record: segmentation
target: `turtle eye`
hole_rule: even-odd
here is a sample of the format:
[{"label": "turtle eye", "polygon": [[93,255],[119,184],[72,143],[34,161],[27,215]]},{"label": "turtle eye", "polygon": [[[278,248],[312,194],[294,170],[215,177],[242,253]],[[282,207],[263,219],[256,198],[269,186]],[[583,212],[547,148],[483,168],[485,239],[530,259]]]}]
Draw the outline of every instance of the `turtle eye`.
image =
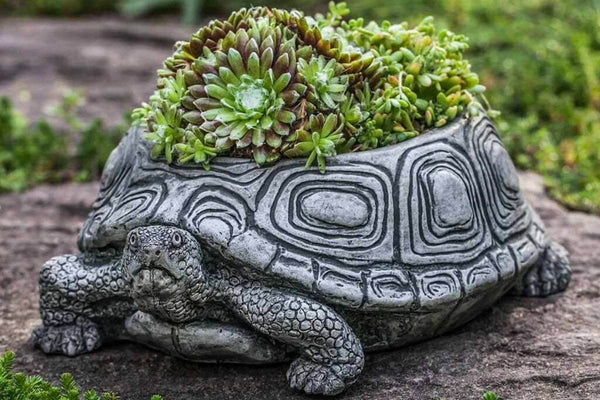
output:
[{"label": "turtle eye", "polygon": [[180,247],[183,241],[183,239],[180,233],[176,232],[172,235],[171,239],[172,245],[175,247]]},{"label": "turtle eye", "polygon": [[134,246],[137,245],[138,239],[137,234],[135,233],[130,233],[129,235],[128,242],[130,246]]}]

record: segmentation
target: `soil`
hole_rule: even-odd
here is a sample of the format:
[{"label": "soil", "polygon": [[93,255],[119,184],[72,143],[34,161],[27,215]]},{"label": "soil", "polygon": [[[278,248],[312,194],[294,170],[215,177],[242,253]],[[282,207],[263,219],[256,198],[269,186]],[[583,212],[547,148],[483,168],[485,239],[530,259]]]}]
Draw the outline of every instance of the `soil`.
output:
[{"label": "soil", "polygon": [[[398,350],[368,355],[366,368],[358,382],[341,399],[480,399],[483,391],[492,390],[506,399],[594,399],[600,395],[600,218],[576,212],[568,212],[546,196],[539,175],[521,173],[521,182],[526,195],[545,221],[551,236],[570,251],[574,279],[566,293],[543,299],[507,297],[469,324],[445,336]],[[93,184],[42,186],[25,193],[0,196],[0,351],[17,351],[16,369],[57,382],[61,372],[71,371],[81,386],[99,391],[114,391],[127,400],[147,400],[153,394],[162,394],[165,400],[205,399],[301,399],[305,397],[290,391],[285,383],[286,365],[259,367],[224,365],[203,365],[179,360],[131,343],[114,344],[80,357],[47,356],[27,343],[31,331],[39,323],[37,281],[39,266],[50,257],[76,251],[76,236],[99,187]],[[144,23],[107,18],[90,20],[0,20],[0,93],[17,100],[17,106],[32,119],[39,118],[46,107],[56,102],[66,86],[83,89],[88,99],[85,111],[87,118],[101,117],[110,124],[119,122],[123,112],[134,107],[151,93],[155,80],[154,71],[171,51],[172,43],[191,32],[169,21]]]}]

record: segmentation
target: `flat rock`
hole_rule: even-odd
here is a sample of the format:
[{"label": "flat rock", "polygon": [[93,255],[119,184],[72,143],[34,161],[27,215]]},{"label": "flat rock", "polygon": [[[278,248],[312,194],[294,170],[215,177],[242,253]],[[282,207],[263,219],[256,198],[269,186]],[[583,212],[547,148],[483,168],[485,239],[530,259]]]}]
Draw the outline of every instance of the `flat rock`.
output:
[{"label": "flat rock", "polygon": [[[478,399],[485,390],[492,390],[508,399],[592,399],[600,393],[600,217],[565,210],[545,195],[540,176],[523,172],[520,176],[524,192],[544,220],[552,237],[570,250],[573,269],[573,282],[565,294],[542,299],[507,297],[468,325],[442,337],[398,350],[367,355],[367,366],[358,383],[344,395],[344,399]],[[125,343],[111,345],[93,353],[73,358],[46,355],[35,349],[27,342],[32,329],[39,323],[37,300],[37,277],[40,265],[52,256],[76,251],[76,235],[95,197],[98,186],[93,184],[41,186],[23,194],[0,196],[0,338],[0,352],[12,350],[18,353],[16,369],[31,374],[38,374],[57,383],[61,372],[71,371],[82,386],[100,391],[116,391],[123,399],[148,400],[151,394],[162,394],[165,399],[209,398],[214,399],[264,399],[305,398],[290,391],[284,383],[286,365],[263,366],[203,365],[177,359],[135,344]]]}]

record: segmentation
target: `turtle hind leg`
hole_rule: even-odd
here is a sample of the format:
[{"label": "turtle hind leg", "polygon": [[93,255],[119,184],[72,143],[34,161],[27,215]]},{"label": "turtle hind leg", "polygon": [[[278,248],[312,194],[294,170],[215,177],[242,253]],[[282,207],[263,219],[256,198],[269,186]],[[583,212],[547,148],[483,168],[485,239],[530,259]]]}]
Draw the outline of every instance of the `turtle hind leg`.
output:
[{"label": "turtle hind leg", "polygon": [[568,252],[559,244],[552,242],[547,248],[542,258],[524,277],[522,281],[517,285],[513,291],[514,294],[530,297],[544,297],[564,291],[570,283],[572,273],[568,257]]},{"label": "turtle hind leg", "polygon": [[345,320],[331,308],[310,298],[264,286],[258,282],[249,280],[235,275],[234,271],[222,266],[217,273],[222,275],[220,279],[223,285],[223,296],[229,308],[258,331],[278,341],[293,347],[301,354],[291,365],[287,374],[288,382],[291,387],[309,394],[332,395],[339,394],[356,381],[364,366],[364,356],[361,343]]},{"label": "turtle hind leg", "polygon": [[[355,382],[362,371],[364,364],[364,356],[360,342],[345,322],[331,310],[323,308],[328,311],[323,328],[319,331],[315,330],[309,331],[307,337],[311,338],[301,347],[301,356],[291,363],[287,373],[288,382],[291,387],[309,394],[317,394],[330,396],[339,394]],[[328,323],[330,327],[325,326]]]},{"label": "turtle hind leg", "polygon": [[275,339],[291,345],[300,351],[301,356],[293,361],[287,372],[287,377],[290,387],[308,394],[337,395],[355,382],[360,374],[364,365],[364,356],[360,342],[348,324],[332,309],[311,299],[264,288],[265,310],[265,321],[259,329]]}]

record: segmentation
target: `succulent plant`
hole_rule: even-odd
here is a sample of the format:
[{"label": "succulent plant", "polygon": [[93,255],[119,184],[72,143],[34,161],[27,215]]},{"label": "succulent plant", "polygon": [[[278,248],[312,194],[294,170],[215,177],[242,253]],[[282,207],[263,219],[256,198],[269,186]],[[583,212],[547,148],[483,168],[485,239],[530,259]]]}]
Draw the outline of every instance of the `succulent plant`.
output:
[{"label": "succulent plant", "polygon": [[206,47],[203,56],[195,60],[192,66],[194,85],[190,86],[184,107],[190,110],[183,116],[190,124],[196,124],[210,136],[219,151],[230,151],[244,155],[250,149],[257,163],[273,162],[280,157],[279,151],[285,139],[294,129],[294,123],[302,117],[302,109],[297,105],[307,92],[307,87],[298,80],[296,57],[311,53],[309,48],[300,48],[296,37],[286,27],[276,26],[269,18],[249,19],[247,29],[240,29],[234,34],[231,30],[221,41],[218,50],[212,51]]},{"label": "succulent plant", "polygon": [[168,163],[171,163],[175,144],[180,143],[185,137],[185,125],[183,122],[183,111],[181,108],[181,102],[186,91],[186,85],[184,80],[183,71],[179,71],[174,76],[170,77],[160,78],[158,86],[160,87],[150,98],[150,103],[143,103],[141,107],[134,110],[132,116],[134,123],[143,124],[148,131],[145,137],[154,143],[154,147],[151,154],[156,157],[163,153]]},{"label": "succulent plant", "polygon": [[336,146],[342,141],[343,117],[339,118],[337,114],[331,113],[326,118],[323,114],[311,115],[308,124],[303,128],[297,130],[294,134],[294,145],[283,153],[289,157],[307,157],[306,168],[310,167],[316,158],[320,172],[325,172],[325,158],[336,155]]},{"label": "succulent plant", "polygon": [[186,140],[185,143],[176,143],[175,148],[180,155],[179,162],[185,163],[191,160],[204,166],[204,168],[209,169],[209,163],[211,159],[217,155],[217,149],[206,142],[205,134],[204,134],[197,126],[193,126],[185,132],[185,136]]},{"label": "succulent plant", "polygon": [[159,71],[157,90],[150,99],[134,112],[134,119],[148,131],[146,138],[154,143],[153,157],[164,155],[167,162],[197,162],[208,168],[211,159],[220,154],[241,157],[253,157],[257,164],[273,163],[282,157],[307,157],[307,168],[316,160],[320,171],[324,172],[326,158],[344,152],[368,150],[408,140],[430,129],[442,126],[461,115],[474,116],[483,110],[480,101],[487,106],[478,78],[462,55],[468,46],[464,37],[445,30],[437,32],[430,17],[411,29],[407,23],[396,24],[371,22],[365,25],[363,19],[343,20],[349,12],[345,3],[331,3],[327,15],[306,16],[299,12],[258,7],[237,11],[224,21],[216,20],[203,27],[186,42],[176,42],[174,53]]},{"label": "succulent plant", "polygon": [[306,84],[311,89],[308,94],[307,99],[320,110],[336,110],[339,104],[345,100],[348,87],[348,75],[344,75],[344,67],[334,59],[327,60],[321,55],[308,61],[304,59],[300,59],[298,65],[299,74],[302,82]]}]

